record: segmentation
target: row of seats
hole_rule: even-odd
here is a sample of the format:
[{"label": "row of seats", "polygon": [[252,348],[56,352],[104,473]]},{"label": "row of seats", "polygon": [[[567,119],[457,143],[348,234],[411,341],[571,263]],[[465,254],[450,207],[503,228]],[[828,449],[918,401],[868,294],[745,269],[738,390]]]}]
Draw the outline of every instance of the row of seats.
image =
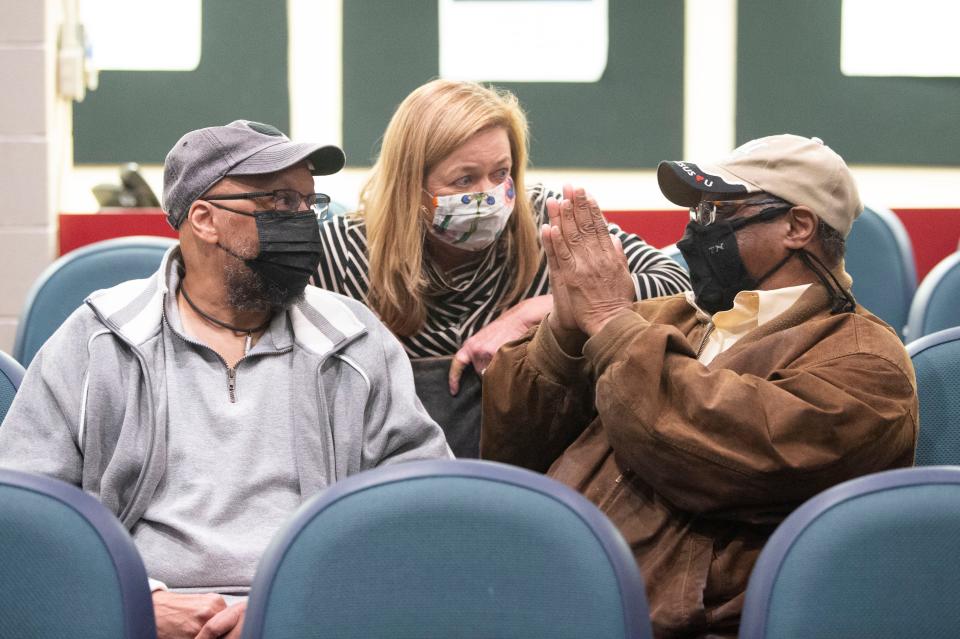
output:
[{"label": "row of seats", "polygon": [[[947,257],[927,275],[918,290],[912,246],[903,225],[894,213],[882,208],[867,208],[855,223],[847,242],[846,265],[854,280],[853,291],[859,302],[896,329],[902,338],[911,340],[960,323],[960,252]],[[13,354],[25,367],[45,341],[90,292],[130,279],[146,277],[154,272],[163,254],[175,241],[165,238],[137,236],[103,241],[81,248],[60,258],[42,273],[28,295],[19,323]],[[664,249],[671,257],[686,266],[676,246],[672,245]]]},{"label": "row of seats", "polygon": [[[643,583],[629,547],[606,517],[582,496],[545,476],[509,466],[472,460],[444,460],[388,466],[348,477],[309,501],[273,539],[256,570],[242,637],[366,639],[370,637],[469,638],[487,637],[644,639],[652,636]],[[744,639],[812,639],[832,637],[952,637],[960,625],[960,607],[954,605],[960,582],[960,466],[891,470],[845,482],[810,499],[780,525],[759,555],[746,592],[740,636]],[[66,627],[74,637],[153,639],[154,621],[145,569],[130,536],[97,500],[73,487],[50,478],[0,470],[0,593],[4,598],[0,619],[3,637],[61,637]]]},{"label": "row of seats", "polygon": [[[559,483],[530,471],[491,462],[442,460],[387,466],[346,478],[307,502],[274,538],[258,565],[246,613],[243,638],[489,637],[642,639],[651,636],[644,586],[631,551],[610,521],[582,496]],[[0,636],[43,638],[69,635],[91,639],[154,638],[154,622],[146,572],[130,536],[98,500],[69,485],[49,478],[0,469],[0,596]]]},{"label": "row of seats", "polygon": [[[497,464],[459,461],[403,465],[350,477],[311,501],[268,549],[256,578],[245,636],[478,636],[649,636],[642,586],[631,556],[610,524],[583,499],[547,478]],[[959,468],[927,468],[883,473],[836,487],[811,501],[785,521],[761,556],[748,591],[741,637],[841,636],[923,636],[958,627],[952,615],[904,628],[903,619],[929,602],[947,609],[939,594],[956,592],[942,570],[960,574],[946,558],[959,556],[951,546]],[[66,618],[79,636],[152,636],[152,615],[144,611],[145,572],[128,535],[94,498],[54,480],[0,471],[4,508],[0,510],[0,592],[10,604],[0,612],[0,628],[11,628],[11,636],[41,636],[60,595],[65,610],[49,636],[60,635]],[[911,342],[907,347],[916,368],[921,409],[917,464],[960,463],[960,437],[951,426],[960,408],[960,330],[960,326]],[[122,260],[134,239],[108,241],[105,276],[125,278],[150,275],[169,241],[146,238],[157,254],[140,274]],[[19,363],[0,352],[0,421],[24,373]],[[78,295],[50,332],[98,285],[81,270],[58,295]],[[559,510],[510,493],[513,482],[563,505]],[[77,267],[75,253],[51,270]],[[499,515],[515,507],[524,518],[500,520]],[[42,591],[46,614],[30,609]],[[71,533],[72,520],[84,522],[86,533]],[[100,562],[100,569],[84,567],[79,557]],[[37,507],[16,505],[26,497],[43,503]],[[53,276],[35,286],[34,298],[53,280]],[[587,528],[592,550],[576,534]],[[495,484],[503,492],[471,483],[481,480]],[[51,524],[38,519],[37,511],[52,515]],[[108,621],[103,609],[117,611]],[[86,596],[75,597],[78,583]],[[110,572],[131,569],[125,577]],[[321,552],[315,544],[333,544]],[[79,625],[90,619],[90,631]]]},{"label": "row of seats", "polygon": [[[848,238],[845,262],[847,270],[853,278],[853,292],[858,302],[896,329],[901,338],[907,342],[949,327],[960,325],[960,251],[948,256],[927,274],[918,289],[913,248],[906,230],[896,214],[886,209],[868,206],[855,222]],[[686,263],[675,244],[664,249],[672,258],[686,267]]]}]

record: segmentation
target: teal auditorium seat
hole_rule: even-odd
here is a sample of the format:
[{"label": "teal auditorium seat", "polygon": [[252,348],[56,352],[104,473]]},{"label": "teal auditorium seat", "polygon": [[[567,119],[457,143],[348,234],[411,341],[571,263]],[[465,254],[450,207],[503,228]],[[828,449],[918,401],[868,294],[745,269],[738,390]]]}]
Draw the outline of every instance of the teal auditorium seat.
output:
[{"label": "teal auditorium seat", "polygon": [[355,205],[348,204],[342,201],[332,200],[329,205],[329,211],[332,216],[343,216],[355,211],[357,210]]},{"label": "teal auditorium seat", "polygon": [[152,639],[156,636],[152,602],[145,569],[132,540],[117,519],[93,497],[68,484],[46,477],[0,469],[0,603],[0,636],[37,639],[80,637],[87,639]]},{"label": "teal auditorium seat", "polygon": [[0,425],[2,423],[22,380],[24,373],[23,367],[15,360],[4,352],[0,351]]},{"label": "teal auditorium seat", "polygon": [[397,637],[478,639],[492,637],[637,639],[651,636],[645,591],[632,553],[611,522],[583,497],[555,481],[520,468],[475,460],[409,462],[379,468],[343,479],[307,503],[272,541],[257,568],[245,617],[243,637],[358,639]]},{"label": "teal auditorium seat", "polygon": [[893,470],[858,478],[833,487],[805,503],[781,524],[765,546],[753,570],[747,589],[739,637],[743,639],[813,639],[847,637],[914,639],[957,636],[960,625],[960,608],[957,604],[960,577],[960,467],[931,467]]},{"label": "teal auditorium seat", "polygon": [[919,403],[920,425],[916,456],[916,466],[923,466],[947,464],[960,465],[960,326],[934,333],[909,343],[907,347],[916,373]]},{"label": "teal auditorium seat", "polygon": [[675,243],[662,248],[661,251],[689,271],[688,266],[680,250]]},{"label": "teal auditorium seat", "polygon": [[917,286],[916,270],[911,242],[902,223],[894,213],[886,209],[875,207],[865,207],[863,213],[857,218],[847,239],[845,263],[847,271],[853,277],[853,293],[858,302],[893,327],[903,340],[911,303]]},{"label": "teal auditorium seat", "polygon": [[73,251],[59,258],[42,273],[29,293],[18,325],[13,355],[22,364],[27,367],[39,349],[73,311],[79,307],[91,292],[113,286],[127,280],[147,277],[157,269],[166,250],[175,244],[174,240],[167,238],[140,236],[132,236],[98,242]]},{"label": "teal auditorium seat", "polygon": [[944,329],[960,325],[960,250],[941,260],[925,277],[918,288],[911,307],[907,328],[907,339],[914,340]]}]

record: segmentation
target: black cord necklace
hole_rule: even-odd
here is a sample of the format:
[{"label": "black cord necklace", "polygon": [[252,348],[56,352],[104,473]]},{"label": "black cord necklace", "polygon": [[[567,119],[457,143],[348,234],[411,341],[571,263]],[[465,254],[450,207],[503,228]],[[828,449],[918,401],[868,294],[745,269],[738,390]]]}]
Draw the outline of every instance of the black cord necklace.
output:
[{"label": "black cord necklace", "polygon": [[202,317],[209,322],[237,333],[246,334],[244,354],[248,353],[251,347],[252,335],[266,328],[273,319],[269,318],[260,325],[250,328],[245,328],[232,325],[213,317],[202,310],[194,303],[188,294],[185,287],[182,285],[178,288],[191,308]]}]

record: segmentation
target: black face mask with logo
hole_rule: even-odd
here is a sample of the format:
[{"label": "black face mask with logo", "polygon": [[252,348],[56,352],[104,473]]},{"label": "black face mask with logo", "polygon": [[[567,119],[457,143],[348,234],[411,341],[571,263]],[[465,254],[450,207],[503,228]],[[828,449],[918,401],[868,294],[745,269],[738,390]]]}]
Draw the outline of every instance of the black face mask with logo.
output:
[{"label": "black face mask with logo", "polygon": [[766,209],[754,217],[719,221],[706,225],[691,220],[686,227],[684,237],[676,243],[688,266],[691,282],[697,305],[705,311],[712,314],[732,308],[736,294],[744,290],[754,290],[795,255],[794,250],[758,279],[748,273],[740,257],[735,231],[752,224],[770,221],[791,211],[790,205]]}]

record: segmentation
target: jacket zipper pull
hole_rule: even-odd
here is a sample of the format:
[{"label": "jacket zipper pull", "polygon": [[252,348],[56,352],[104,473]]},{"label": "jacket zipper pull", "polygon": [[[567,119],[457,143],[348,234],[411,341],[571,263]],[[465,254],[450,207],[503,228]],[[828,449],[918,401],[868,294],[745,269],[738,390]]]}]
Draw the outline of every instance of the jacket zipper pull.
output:
[{"label": "jacket zipper pull", "polygon": [[711,321],[707,327],[700,344],[695,357],[699,358],[703,351],[707,343],[707,342],[715,327],[715,326]]},{"label": "jacket zipper pull", "polygon": [[236,370],[233,368],[228,368],[227,371],[228,385],[228,389],[229,399],[231,403],[236,403]]}]

